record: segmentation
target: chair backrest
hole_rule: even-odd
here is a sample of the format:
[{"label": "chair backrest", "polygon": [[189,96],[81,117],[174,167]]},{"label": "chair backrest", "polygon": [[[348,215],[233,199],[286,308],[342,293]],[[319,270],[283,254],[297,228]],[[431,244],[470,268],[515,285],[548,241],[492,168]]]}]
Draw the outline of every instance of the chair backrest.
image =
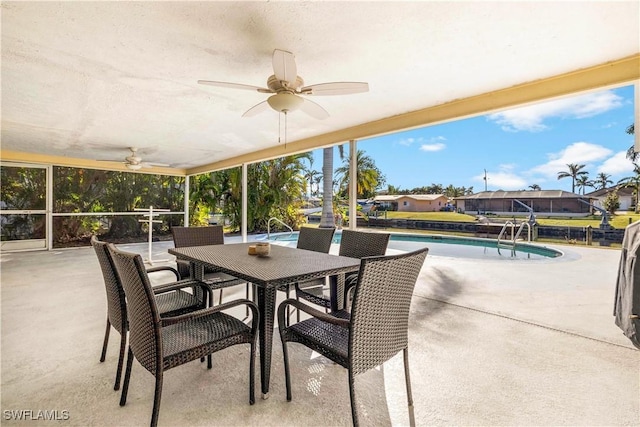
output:
[{"label": "chair backrest", "polygon": [[301,227],[299,233],[297,245],[297,248],[302,249],[325,253],[329,252],[335,230],[334,228],[325,228]]},{"label": "chair backrest", "polygon": [[192,227],[171,227],[175,248],[183,247],[213,245],[224,244],[224,240],[223,227],[220,225],[213,225],[215,226]]},{"label": "chair backrest", "polygon": [[108,246],[114,265],[119,276],[127,298],[127,311],[129,322],[129,343],[131,351],[143,367],[152,373],[156,374],[157,368],[161,368],[162,348],[160,325],[160,318],[152,288],[147,273],[140,255],[119,250],[114,245],[110,244]]},{"label": "chair backrest", "polygon": [[108,249],[108,243],[99,241],[95,235],[91,239],[91,243],[96,253],[101,268],[106,290],[107,302],[107,313],[109,321],[114,328],[121,334],[126,333],[127,326],[126,305],[125,294],[114,267],[112,259]]},{"label": "chair backrest", "polygon": [[362,373],[383,363],[408,346],[408,322],[411,299],[418,276],[429,248],[424,248],[417,251],[392,256],[364,258],[361,262],[352,308],[349,345],[350,369],[355,374]]},{"label": "chair backrest", "polygon": [[344,229],[342,233],[339,255],[357,258],[361,258],[373,256],[380,256],[385,254],[390,236],[390,234],[385,233],[364,232]]}]

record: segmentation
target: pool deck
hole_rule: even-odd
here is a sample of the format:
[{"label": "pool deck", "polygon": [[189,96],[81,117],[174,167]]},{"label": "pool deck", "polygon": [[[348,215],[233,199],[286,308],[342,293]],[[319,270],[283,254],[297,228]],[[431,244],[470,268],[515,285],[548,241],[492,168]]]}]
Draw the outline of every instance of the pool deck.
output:
[{"label": "pool deck", "polygon": [[[417,425],[640,425],[640,354],[613,323],[612,306],[619,250],[567,246],[557,247],[568,255],[558,259],[526,261],[461,259],[445,256],[428,256],[415,289],[410,318],[410,363]],[[98,362],[104,332],[105,296],[99,266],[91,247],[43,252],[4,253],[0,255],[2,327],[1,370],[2,410],[68,410],[71,419],[56,424],[105,426],[144,425],[149,423],[153,394],[153,377],[135,363],[127,406],[118,407],[118,394],[112,390],[119,337],[113,330],[106,363]],[[274,343],[270,398],[248,406],[246,352],[242,346],[215,354],[212,372],[195,362],[166,372],[159,425],[174,426],[208,425],[314,426],[351,424],[346,371],[299,346],[291,346],[293,402],[286,402],[280,343]],[[395,357],[381,368],[364,375],[356,391],[363,397],[361,412],[365,425],[408,425],[401,357]],[[172,242],[154,243],[153,259],[173,258],[166,253]],[[391,242],[388,253],[410,250],[421,245],[414,242]],[[244,296],[244,285],[225,291],[225,299]],[[146,256],[147,244],[118,245]],[[2,419],[2,425],[42,425],[38,423]]]}]

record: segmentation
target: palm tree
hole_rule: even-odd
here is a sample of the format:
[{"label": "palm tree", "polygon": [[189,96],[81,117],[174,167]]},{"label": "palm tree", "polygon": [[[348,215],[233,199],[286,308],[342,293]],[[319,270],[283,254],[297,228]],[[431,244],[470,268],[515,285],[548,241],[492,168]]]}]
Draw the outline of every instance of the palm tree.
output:
[{"label": "palm tree", "polygon": [[572,193],[575,193],[576,180],[579,176],[588,175],[588,172],[582,170],[586,165],[571,164],[567,164],[568,172],[564,171],[558,172],[558,177],[557,175],[558,180],[563,178],[572,177]]},{"label": "palm tree", "polygon": [[322,182],[323,177],[321,171],[314,179],[314,183],[316,187],[314,192],[313,190],[312,195],[314,196],[318,196],[319,192],[320,183]]},{"label": "palm tree", "polygon": [[596,189],[603,189],[607,187],[608,185],[613,183],[612,179],[608,179],[612,176],[603,172],[600,172],[597,177],[593,182],[596,187]]},{"label": "palm tree", "polygon": [[322,177],[321,176],[321,172],[318,171],[311,168],[313,164],[313,160],[310,160],[310,165],[308,169],[305,169],[305,179],[308,181],[309,185],[309,196],[312,196],[314,193],[313,187],[314,183],[320,182],[318,178]]},{"label": "palm tree", "polygon": [[625,177],[618,181],[618,186],[623,187],[633,187],[634,189],[633,193],[635,201],[634,206],[635,204],[635,213],[638,213],[638,195],[640,192],[640,166],[636,163],[634,163],[634,176]]},{"label": "palm tree", "polygon": [[580,192],[581,188],[583,196],[585,193],[585,188],[588,187],[593,187],[593,182],[589,180],[588,175],[589,174],[584,174],[586,175],[581,175],[577,177],[576,182],[576,186]]},{"label": "palm tree", "polygon": [[323,150],[323,165],[322,169],[323,183],[323,196],[321,221],[319,227],[322,228],[334,228],[333,197],[333,147],[328,147]]},{"label": "palm tree", "polygon": [[[293,226],[297,226],[300,221],[297,210],[305,193],[306,181],[304,174],[304,160],[309,158],[310,154],[306,153],[261,162],[249,165],[247,172],[247,198],[249,202],[249,208],[247,212],[247,228],[250,232],[267,229],[268,219],[274,216]],[[207,212],[218,211],[228,218],[232,227],[239,230],[242,220],[242,171],[240,166],[195,177],[192,182],[190,201],[192,207],[190,211],[197,212],[201,209]],[[191,221],[196,222],[203,220],[194,216]]]},{"label": "palm tree", "polygon": [[386,189],[387,194],[393,195],[398,194],[402,191],[399,186],[397,187],[391,184],[388,184],[387,191]]},{"label": "palm tree", "polygon": [[[376,166],[374,160],[362,150],[358,150],[356,154],[356,162],[357,176],[356,180],[357,188],[357,197],[361,198],[373,195],[380,183],[381,179],[381,175],[379,170]],[[351,181],[349,178],[350,158],[345,158],[341,167],[337,168],[335,172],[339,183],[340,192],[348,194]]]},{"label": "palm tree", "polygon": [[[627,151],[626,157],[630,160],[635,163],[637,159],[638,155],[638,154],[635,150],[635,145],[631,145]],[[634,124],[631,124],[631,125],[627,127],[626,132],[627,134],[632,135],[635,133]]]},{"label": "palm tree", "polygon": [[540,191],[541,189],[541,187],[537,184],[533,184],[528,187],[528,188],[532,190],[533,191]]}]

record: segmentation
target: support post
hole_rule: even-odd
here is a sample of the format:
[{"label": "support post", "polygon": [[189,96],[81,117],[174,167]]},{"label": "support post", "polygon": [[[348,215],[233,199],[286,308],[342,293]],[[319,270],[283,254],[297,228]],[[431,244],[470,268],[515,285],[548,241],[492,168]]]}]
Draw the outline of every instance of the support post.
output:
[{"label": "support post", "polygon": [[355,230],[357,225],[357,154],[357,140],[350,140],[349,147],[350,148],[349,177],[349,229]]},{"label": "support post", "polygon": [[248,166],[245,162],[242,165],[242,211],[241,230],[242,242],[247,242],[248,212]]},{"label": "support post", "polygon": [[186,227],[190,226],[189,221],[189,215],[190,193],[190,176],[186,175],[188,176],[185,176],[184,191],[184,208],[183,206],[184,214],[183,225]]}]

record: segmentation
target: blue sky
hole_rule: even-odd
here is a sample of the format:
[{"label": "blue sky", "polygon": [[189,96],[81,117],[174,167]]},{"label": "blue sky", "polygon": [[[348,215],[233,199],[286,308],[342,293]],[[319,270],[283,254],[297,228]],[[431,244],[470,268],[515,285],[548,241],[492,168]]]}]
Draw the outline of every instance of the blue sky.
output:
[{"label": "blue sky", "polygon": [[[632,175],[633,165],[625,156],[627,148],[633,144],[633,136],[626,134],[625,129],[634,122],[634,98],[633,85],[619,88],[585,94],[467,119],[359,141],[358,148],[371,156],[385,176],[387,183],[405,189],[436,184],[473,187],[475,193],[484,190],[484,169],[487,169],[487,190],[522,190],[535,183],[545,190],[571,190],[571,178],[557,179],[558,172],[567,170],[567,163],[585,164],[590,178],[594,180],[601,171],[610,174],[613,181]],[[319,170],[322,166],[322,150],[315,150],[313,168]],[[335,149],[335,168],[341,162]]]}]

